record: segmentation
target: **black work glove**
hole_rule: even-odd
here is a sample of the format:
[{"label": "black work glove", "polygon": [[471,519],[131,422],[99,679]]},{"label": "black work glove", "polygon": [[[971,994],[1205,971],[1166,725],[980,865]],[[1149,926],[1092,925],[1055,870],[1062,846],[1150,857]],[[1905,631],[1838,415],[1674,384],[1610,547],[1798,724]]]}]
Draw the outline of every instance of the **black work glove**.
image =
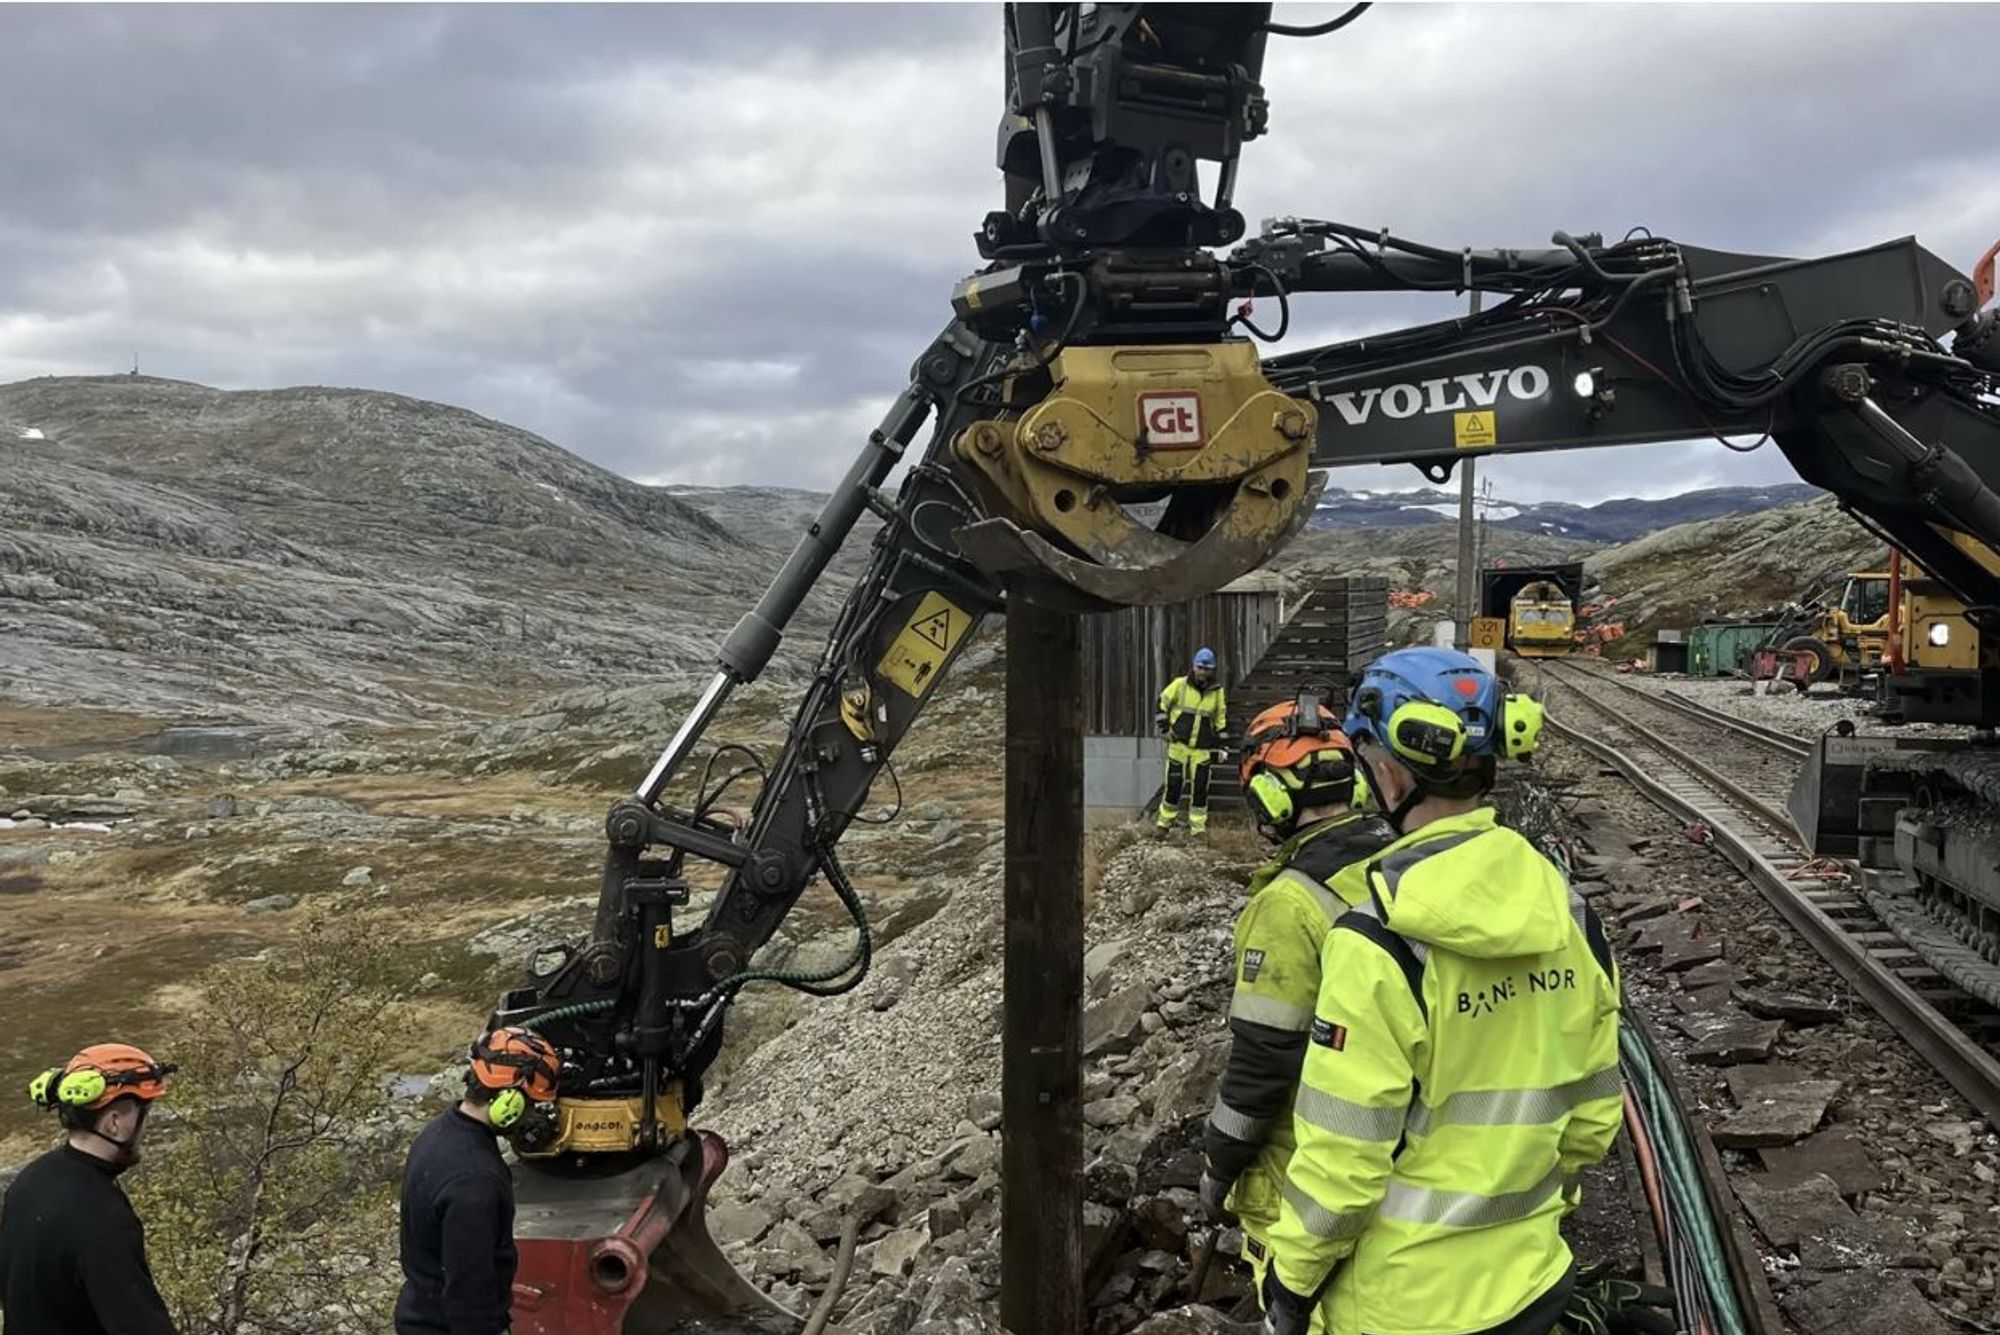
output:
[{"label": "black work glove", "polygon": [[1163,713],[1157,713],[1154,720],[1157,733],[1162,736],[1166,736],[1169,730],[1168,716]]},{"label": "black work glove", "polygon": [[1205,1170],[1199,1180],[1198,1193],[1203,1212],[1208,1221],[1213,1224],[1227,1224],[1233,1222],[1233,1217],[1228,1210],[1225,1203],[1232,1184],[1215,1176],[1212,1172]]},{"label": "black work glove", "polygon": [[1290,1292],[1277,1277],[1276,1264],[1267,1265],[1261,1294],[1265,1315],[1262,1335],[1308,1335],[1314,1304],[1312,1298]]},{"label": "black work glove", "polygon": [[1622,1278],[1601,1276],[1601,1272],[1583,1272],[1564,1312],[1561,1329],[1571,1335],[1674,1335],[1681,1329],[1674,1315],[1674,1297],[1671,1290]]}]

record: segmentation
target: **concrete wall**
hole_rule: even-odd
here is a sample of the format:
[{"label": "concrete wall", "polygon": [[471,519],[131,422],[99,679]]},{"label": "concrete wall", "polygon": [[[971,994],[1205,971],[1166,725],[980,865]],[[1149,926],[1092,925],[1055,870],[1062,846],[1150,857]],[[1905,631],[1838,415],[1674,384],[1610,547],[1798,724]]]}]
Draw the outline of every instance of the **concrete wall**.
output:
[{"label": "concrete wall", "polygon": [[1165,743],[1157,737],[1086,736],[1084,740],[1086,825],[1091,827],[1121,823],[1130,819],[1153,800],[1163,779]]}]

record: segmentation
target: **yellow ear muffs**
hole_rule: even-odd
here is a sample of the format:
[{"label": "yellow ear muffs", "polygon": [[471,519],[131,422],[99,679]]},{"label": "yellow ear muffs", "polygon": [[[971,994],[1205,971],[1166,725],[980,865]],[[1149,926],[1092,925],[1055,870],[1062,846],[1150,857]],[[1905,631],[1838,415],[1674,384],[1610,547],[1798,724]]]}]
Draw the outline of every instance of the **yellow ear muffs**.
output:
[{"label": "yellow ear muffs", "polygon": [[61,1104],[73,1107],[84,1107],[97,1101],[106,1092],[107,1082],[104,1072],[85,1066],[62,1076],[57,1087],[57,1099]]},{"label": "yellow ear muffs", "polygon": [[1429,701],[1410,700],[1399,706],[1388,721],[1387,730],[1390,747],[1397,755],[1423,770],[1448,769],[1463,756],[1466,738],[1463,722],[1458,714],[1446,707]]},{"label": "yellow ear muffs", "polygon": [[34,1104],[44,1109],[52,1109],[59,1105],[52,1091],[62,1075],[61,1068],[50,1068],[40,1073],[29,1083],[29,1097]]},{"label": "yellow ear muffs", "polygon": [[529,1105],[525,1093],[517,1088],[508,1088],[496,1095],[490,1104],[489,1115],[492,1125],[504,1130],[520,1120]]},{"label": "yellow ear muffs", "polygon": [[1513,694],[1504,698],[1501,716],[1504,753],[1510,759],[1524,760],[1536,750],[1544,718],[1543,706],[1529,695]]},{"label": "yellow ear muffs", "polygon": [[1251,777],[1246,796],[1255,822],[1260,829],[1281,839],[1289,835],[1296,824],[1298,812],[1289,788],[1276,772],[1261,769]]}]

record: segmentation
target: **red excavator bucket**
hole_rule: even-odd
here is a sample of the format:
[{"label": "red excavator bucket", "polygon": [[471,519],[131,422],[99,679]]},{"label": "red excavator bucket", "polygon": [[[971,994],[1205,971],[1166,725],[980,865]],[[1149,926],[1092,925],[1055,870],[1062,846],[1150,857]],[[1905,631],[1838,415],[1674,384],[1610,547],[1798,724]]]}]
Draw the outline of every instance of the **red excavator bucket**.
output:
[{"label": "red excavator bucket", "polygon": [[706,1229],[706,1195],[728,1161],[727,1145],[712,1133],[696,1132],[682,1138],[664,1155],[609,1176],[577,1178],[528,1163],[516,1168],[516,1236],[519,1264],[513,1290],[513,1335],[729,1335],[798,1330],[802,1319],[768,1299],[733,1269]]}]

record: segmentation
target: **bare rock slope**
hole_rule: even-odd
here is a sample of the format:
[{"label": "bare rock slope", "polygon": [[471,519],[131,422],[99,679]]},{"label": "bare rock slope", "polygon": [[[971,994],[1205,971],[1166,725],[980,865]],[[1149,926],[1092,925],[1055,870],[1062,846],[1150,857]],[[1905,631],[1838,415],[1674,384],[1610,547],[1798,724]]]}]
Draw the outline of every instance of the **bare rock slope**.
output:
[{"label": "bare rock slope", "polygon": [[1686,628],[1709,618],[1751,613],[1799,599],[1850,571],[1881,569],[1886,558],[1885,545],[1842,511],[1831,496],[1805,504],[1679,525],[1598,553],[1586,561],[1587,577],[1619,601],[1611,615],[1625,624],[1627,645],[1637,648],[1649,641],[1655,628]]},{"label": "bare rock slope", "polygon": [[[44,378],[0,387],[0,692],[27,703],[94,706],[175,716],[214,713],[258,719],[399,721],[504,705],[530,691],[597,677],[700,670],[726,627],[758,591],[792,533],[779,523],[726,522],[664,489],[630,482],[533,435],[468,411],[385,393],[319,388],[232,392],[147,377]],[[808,611],[821,625],[835,595],[827,590]]]}]

